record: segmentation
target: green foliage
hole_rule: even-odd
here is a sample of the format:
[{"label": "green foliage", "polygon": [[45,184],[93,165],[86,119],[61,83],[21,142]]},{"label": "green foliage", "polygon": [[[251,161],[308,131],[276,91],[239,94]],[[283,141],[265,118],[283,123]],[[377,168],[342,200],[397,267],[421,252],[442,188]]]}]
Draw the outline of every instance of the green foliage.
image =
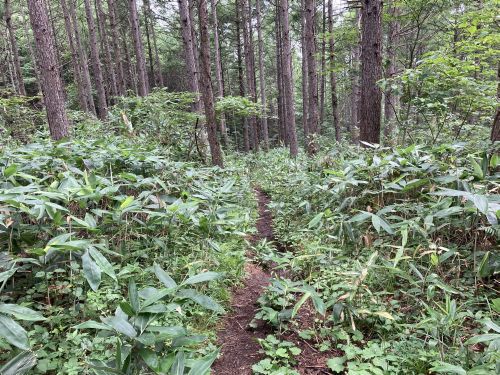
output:
[{"label": "green foliage", "polygon": [[301,349],[296,346],[292,343],[288,341],[281,341],[272,335],[268,335],[265,339],[258,339],[263,352],[267,357],[251,367],[255,374],[276,375],[298,375],[298,371],[291,369],[297,362],[295,358],[301,353]]}]

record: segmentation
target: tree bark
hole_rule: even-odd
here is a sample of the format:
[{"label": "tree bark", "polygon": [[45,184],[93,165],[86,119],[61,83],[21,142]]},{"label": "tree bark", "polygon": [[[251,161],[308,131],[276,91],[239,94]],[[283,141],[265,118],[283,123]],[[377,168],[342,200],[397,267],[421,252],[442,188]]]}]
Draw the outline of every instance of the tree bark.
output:
[{"label": "tree bark", "polygon": [[264,46],[262,28],[262,20],[261,7],[260,0],[256,0],[257,24],[258,42],[259,70],[259,75],[260,95],[261,103],[263,110],[261,119],[262,133],[264,145],[264,148],[267,152],[269,149],[269,134],[267,118],[267,104],[266,91],[265,78],[264,55]]},{"label": "tree bark", "polygon": [[361,34],[360,36],[361,12],[356,8],[355,21],[355,26],[359,41],[354,47],[352,52],[351,61],[352,78],[351,83],[351,104],[350,102],[351,110],[351,128],[350,130],[353,143],[357,144],[359,140],[359,128],[360,112],[361,94],[360,79],[361,71],[360,67],[361,53]]},{"label": "tree bark", "polygon": [[114,0],[107,0],[108,8],[109,24],[111,35],[111,39],[113,50],[114,60],[116,68],[117,91],[119,95],[125,95],[126,89],[125,74],[122,59],[120,43],[120,35],[118,30],[117,23],[116,6]]},{"label": "tree bark", "polygon": [[317,78],[316,55],[315,28],[316,19],[315,14],[315,0],[305,0],[304,4],[305,6],[306,21],[305,26],[305,41],[308,72],[308,88],[309,98],[308,109],[309,111],[307,120],[308,122],[309,137],[307,147],[309,154],[313,154],[317,152],[316,137],[318,133],[319,127],[318,98],[318,87]]},{"label": "tree bark", "polygon": [[295,158],[298,154],[298,149],[296,132],[295,117],[294,90],[292,67],[291,43],[289,19],[289,5],[288,0],[280,0],[280,7],[283,50],[283,77],[285,100],[285,108],[286,124],[289,142],[291,156]]},{"label": "tree bark", "polygon": [[[243,56],[241,38],[241,21],[240,4],[240,0],[236,0],[236,25],[237,47],[238,76],[239,84],[239,94],[242,98],[246,95],[245,90],[244,76],[243,69]],[[245,115],[244,122],[243,133],[244,151],[249,153],[250,149],[249,128],[248,119]]]},{"label": "tree bark", "polygon": [[332,115],[336,141],[340,142],[341,138],[341,134],[339,118],[338,110],[337,87],[337,82],[335,70],[335,44],[333,30],[333,0],[328,0],[328,15],[329,49],[329,69],[331,92],[331,97]]},{"label": "tree bark", "polygon": [[65,109],[63,89],[62,82],[60,78],[55,49],[54,37],[50,24],[47,7],[44,0],[28,0],[28,5],[31,23],[35,39],[36,54],[39,64],[42,82],[42,89],[43,95],[51,137],[56,140],[69,136],[69,124]]},{"label": "tree bark", "polygon": [[62,0],[60,1],[62,9],[65,27],[67,37],[71,55],[71,60],[74,78],[76,83],[77,93],[80,109],[86,112],[90,111],[89,110],[87,95],[85,91],[85,86],[81,72],[80,60],[79,60],[77,51],[74,39],[73,28],[71,21],[69,10],[67,6],[66,0]]},{"label": "tree bark", "polygon": [[[243,0],[243,32],[244,50],[248,95],[253,102],[257,102],[255,82],[254,55],[253,44],[252,19],[250,0]],[[257,152],[259,148],[259,143],[256,116],[252,115],[249,119],[250,138],[253,151]]]},{"label": "tree bark", "polygon": [[153,45],[154,55],[154,65],[156,66],[156,70],[154,72],[154,77],[156,86],[163,87],[164,83],[159,54],[157,43],[157,39],[155,27],[155,20],[154,13],[151,7],[150,0],[144,0],[144,3],[146,10],[148,16],[147,16],[151,30],[151,37]]},{"label": "tree bark", "polygon": [[498,80],[497,89],[497,105],[496,114],[492,125],[491,134],[490,138],[493,143],[496,142],[500,142],[500,105],[498,104],[500,101],[500,62],[498,63],[497,72],[497,82]]},{"label": "tree bark", "polygon": [[322,0],[322,29],[321,52],[321,69],[319,77],[320,81],[319,104],[319,115],[318,132],[320,132],[322,125],[324,121],[325,107],[326,76],[326,13],[326,4],[327,0]]},{"label": "tree bark", "polygon": [[[217,97],[224,97],[224,89],[222,73],[222,67],[220,46],[219,37],[218,27],[217,8],[216,0],[211,0],[212,25],[214,36],[214,47],[215,65],[215,69],[217,85]],[[227,145],[228,143],[228,139],[226,127],[226,123],[224,114],[220,114],[219,123],[221,136],[224,144]]]},{"label": "tree bark", "polygon": [[198,0],[198,13],[200,33],[200,56],[201,80],[200,84],[204,105],[208,138],[211,154],[213,164],[223,168],[223,160],[219,142],[217,138],[217,133],[216,116],[214,102],[214,97],[212,89],[210,59],[210,41],[208,27],[208,14],[206,0]]},{"label": "tree bark", "polygon": [[361,84],[360,127],[360,141],[376,144],[380,144],[381,103],[382,97],[382,93],[377,83],[382,77],[382,55],[381,51],[382,41],[382,0],[362,0],[362,26],[361,49],[361,61],[362,65]]},{"label": "tree bark", "polygon": [[[391,18],[388,25],[387,47],[386,52],[387,65],[385,77],[387,79],[392,79],[396,76],[397,70],[396,47],[399,43],[400,24],[397,18],[399,15],[399,10],[393,1],[390,5],[389,14]],[[392,90],[391,85],[385,90],[384,118],[385,116],[384,127],[384,136],[385,142],[391,142],[391,136],[394,130],[394,118],[399,105],[399,96]]]},{"label": "tree bark", "polygon": [[95,115],[97,113],[93,96],[92,91],[92,86],[88,62],[87,55],[84,49],[81,36],[76,13],[76,0],[69,0],[69,11],[73,27],[75,40],[75,46],[80,64],[80,74],[82,78],[82,82],[84,89],[85,95],[87,102],[87,106],[90,112]]},{"label": "tree bark", "polygon": [[37,93],[41,93],[41,88],[40,84],[41,80],[40,76],[40,72],[36,57],[30,32],[28,22],[25,11],[24,6],[22,9],[22,14],[23,26],[31,59],[32,61],[34,72],[36,79]]},{"label": "tree bark", "polygon": [[26,96],[26,91],[20,63],[19,51],[15,35],[15,31],[14,27],[12,23],[12,17],[10,4],[10,0],[5,0],[4,7],[4,17],[8,32],[12,52],[12,56],[14,64],[15,78],[16,88],[19,95]]},{"label": "tree bark", "polygon": [[103,9],[102,4],[102,0],[95,0],[97,18],[99,27],[98,26],[101,43],[102,48],[104,52],[104,56],[106,71],[107,81],[110,88],[111,96],[115,97],[119,95],[116,74],[111,52],[110,47],[112,44],[109,37],[108,31],[106,27],[106,15]]},{"label": "tree bark", "polygon": [[304,0],[301,0],[301,31],[302,65],[302,122],[305,142],[307,147],[309,137],[308,120],[307,122],[309,112],[308,105],[308,83],[307,79],[308,75],[307,58],[307,52],[305,35],[306,19],[306,14]]},{"label": "tree bark", "polygon": [[283,80],[283,56],[282,39],[281,14],[281,7],[278,0],[276,3],[276,25],[275,29],[276,49],[276,78],[278,92],[277,101],[277,121],[280,143],[288,147],[288,139],[287,130],[285,122],[285,100]]},{"label": "tree bark", "polygon": [[146,64],[144,54],[144,50],[141,35],[140,29],[137,9],[136,0],[129,0],[129,4],[130,20],[132,29],[132,33],[134,44],[136,59],[138,82],[138,92],[139,96],[144,96],[148,95],[149,91],[149,87],[146,72]]}]

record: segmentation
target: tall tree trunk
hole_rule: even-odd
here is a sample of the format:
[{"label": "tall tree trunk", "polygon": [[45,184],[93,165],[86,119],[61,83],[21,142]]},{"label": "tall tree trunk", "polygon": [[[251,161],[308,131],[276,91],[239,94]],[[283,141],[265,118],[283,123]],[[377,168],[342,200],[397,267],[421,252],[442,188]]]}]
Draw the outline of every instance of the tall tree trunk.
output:
[{"label": "tall tree trunk", "polygon": [[[178,0],[180,20],[181,32],[183,41],[184,53],[184,58],[187,72],[189,87],[190,91],[194,93],[198,96],[200,91],[199,86],[199,82],[200,78],[196,63],[194,45],[192,38],[192,30],[191,19],[189,15],[189,5],[187,0]],[[197,112],[201,110],[200,102],[198,98],[196,98],[193,110]]]},{"label": "tall tree trunk", "polygon": [[90,52],[94,79],[97,95],[97,107],[98,117],[103,120],[107,118],[107,108],[106,93],[104,85],[99,52],[99,45],[97,41],[94,18],[92,8],[90,4],[90,0],[84,0],[85,10],[89,33]]},{"label": "tall tree trunk", "polygon": [[146,5],[144,2],[143,9],[144,21],[146,40],[146,44],[148,53],[149,75],[147,74],[148,79],[148,83],[150,87],[156,85],[155,72],[154,66],[155,64],[153,56],[153,50],[151,38],[150,33],[150,28],[149,15],[145,6]]},{"label": "tall tree trunk", "polygon": [[265,78],[264,55],[264,46],[262,28],[262,20],[261,7],[260,0],[256,0],[257,23],[258,43],[259,71],[259,75],[260,95],[261,103],[263,110],[261,118],[261,124],[262,128],[261,130],[264,144],[264,148],[267,152],[269,149],[269,134],[267,118],[267,104]]},{"label": "tall tree trunk", "polygon": [[88,62],[87,55],[83,46],[80,30],[78,23],[76,12],[76,0],[69,0],[69,11],[73,27],[75,39],[75,46],[80,64],[80,74],[82,78],[82,83],[83,85],[89,111],[95,115],[97,113],[93,96],[92,91],[92,86]]},{"label": "tall tree trunk", "polygon": [[211,154],[213,164],[223,168],[223,159],[217,135],[216,114],[215,112],[214,97],[212,89],[210,61],[210,42],[208,26],[208,14],[206,0],[198,0],[198,12],[200,35],[200,66],[201,70],[200,79],[201,77],[200,84],[204,105],[208,138]]},{"label": "tall tree trunk", "polygon": [[66,33],[68,40],[68,44],[70,49],[73,74],[76,83],[77,93],[80,109],[88,113],[89,109],[87,98],[87,94],[85,92],[85,85],[81,74],[80,59],[79,61],[77,50],[74,39],[73,28],[70,17],[69,10],[67,6],[66,0],[61,0],[60,2],[61,4],[65,26]]},{"label": "tall tree trunk", "polygon": [[34,72],[36,79],[37,93],[41,93],[41,88],[40,84],[41,80],[40,75],[40,71],[33,45],[33,41],[32,41],[28,23],[30,22],[27,19],[24,7],[22,7],[22,16],[24,32],[27,39],[27,43],[30,55],[31,60],[33,65]]},{"label": "tall tree trunk", "polygon": [[155,26],[156,22],[155,21],[155,17],[151,7],[150,0],[144,0],[144,3],[146,10],[148,16],[151,34],[152,44],[153,42],[154,58],[154,65],[157,67],[154,73],[154,77],[156,86],[163,87],[164,85],[160,59],[159,56]]},{"label": "tall tree trunk", "polygon": [[337,87],[337,82],[335,70],[335,44],[333,32],[333,26],[334,22],[333,17],[333,0],[328,0],[328,21],[329,43],[329,70],[331,91],[331,95],[332,115],[336,141],[340,142],[341,138],[339,117],[338,110]]},{"label": "tall tree trunk", "polygon": [[308,82],[309,100],[308,107],[309,111],[307,120],[308,122],[309,137],[308,142],[308,151],[311,155],[317,152],[316,137],[319,129],[318,98],[317,72],[316,63],[315,23],[316,22],[315,11],[315,0],[305,0],[305,11],[306,15],[305,34],[305,41],[307,61],[308,71]]},{"label": "tall tree trunk", "polygon": [[361,49],[361,58],[362,66],[361,83],[362,87],[361,92],[360,119],[360,141],[371,143],[380,144],[380,139],[381,107],[382,93],[377,83],[382,77],[382,55],[381,51],[382,43],[382,0],[362,0],[362,26]]},{"label": "tall tree trunk", "polygon": [[322,30],[321,53],[321,67],[320,82],[319,105],[319,117],[318,132],[321,131],[321,127],[324,121],[325,105],[325,99],[326,77],[326,37],[326,0],[322,0]]},{"label": "tall tree trunk", "polygon": [[[253,42],[252,21],[252,15],[251,11],[250,0],[243,0],[243,31],[244,49],[245,59],[246,75],[248,94],[252,101],[257,102],[256,97],[255,79]],[[257,152],[259,148],[259,143],[256,116],[251,115],[249,119],[250,137],[252,149]]]},{"label": "tall tree trunk", "polygon": [[134,44],[136,58],[138,82],[138,93],[140,96],[144,96],[148,95],[149,91],[149,87],[146,72],[146,64],[144,54],[144,50],[141,35],[140,29],[137,9],[136,0],[129,0],[129,4],[130,20],[132,29],[132,33]]},{"label": "tall tree trunk", "polygon": [[304,0],[301,0],[301,33],[302,63],[302,118],[304,137],[306,148],[307,146],[309,137],[308,120],[307,122],[309,112],[308,105],[309,100],[308,87],[308,81],[307,52],[305,34],[306,20],[306,16],[305,5]]},{"label": "tall tree trunk", "polygon": [[28,5],[31,23],[35,39],[36,55],[39,63],[42,82],[42,89],[47,116],[51,137],[56,140],[69,136],[69,124],[65,109],[63,89],[62,82],[60,78],[55,49],[54,37],[50,24],[47,7],[44,0],[28,0]]},{"label": "tall tree trunk", "polygon": [[[217,8],[216,0],[211,0],[212,26],[214,34],[214,45],[215,67],[217,86],[217,97],[224,97],[224,89],[222,73],[222,67],[220,46],[219,37],[218,27]],[[226,123],[224,114],[221,114],[219,120],[220,132],[222,136],[223,143],[226,145],[228,144],[228,140],[226,127]]]},{"label": "tall tree trunk", "polygon": [[[389,12],[391,18],[388,25],[388,30],[386,56],[387,61],[386,74],[386,79],[393,79],[397,72],[396,47],[399,43],[400,24],[397,18],[399,15],[399,10],[392,0]],[[384,124],[384,139],[386,143],[393,141],[391,138],[394,128],[394,118],[399,105],[399,97],[392,89],[390,84],[385,93],[384,115],[385,119]]]},{"label": "tall tree trunk", "polygon": [[[8,41],[8,36],[5,36],[7,37],[1,39],[4,41],[4,47],[6,54],[6,64],[9,75],[10,81],[13,91],[17,93],[17,89],[15,80],[14,73],[12,54],[11,48]],[[8,30],[6,30],[7,35],[8,34]]]},{"label": "tall tree trunk", "polygon": [[119,95],[125,95],[126,91],[125,73],[124,70],[121,52],[120,39],[120,35],[118,29],[117,23],[116,6],[114,0],[107,0],[108,7],[109,23],[111,35],[111,40],[113,49],[113,53],[116,70],[117,90]]},{"label": "tall tree trunk", "polygon": [[15,30],[12,23],[12,17],[10,4],[10,0],[5,0],[4,7],[4,17],[7,28],[8,31],[14,65],[16,89],[19,95],[26,96],[26,91],[23,77],[21,67],[18,47],[15,35]]},{"label": "tall tree trunk", "polygon": [[102,0],[95,0],[96,7],[97,17],[99,28],[99,32],[101,43],[104,53],[105,64],[107,72],[107,81],[109,85],[111,93],[111,96],[115,97],[119,95],[118,87],[115,69],[110,48],[112,43],[109,37],[108,31],[106,27],[106,15],[103,9],[102,4]]},{"label": "tall tree trunk", "polygon": [[291,41],[289,19],[289,5],[288,0],[280,0],[280,7],[282,35],[283,51],[283,79],[285,98],[285,108],[286,124],[289,142],[291,156],[296,157],[298,153],[298,149],[296,132],[295,119],[294,88],[292,69],[292,64]]},{"label": "tall tree trunk", "polygon": [[285,98],[283,78],[283,48],[282,37],[281,14],[281,6],[278,0],[276,2],[276,25],[275,29],[276,49],[276,70],[277,78],[276,80],[278,88],[277,105],[277,122],[279,134],[279,139],[282,144],[288,147],[289,144],[286,124],[285,107]]},{"label": "tall tree trunk", "polygon": [[357,144],[359,140],[359,128],[360,112],[361,94],[360,79],[361,71],[360,67],[361,53],[361,34],[360,36],[361,12],[356,8],[355,22],[355,26],[358,36],[359,42],[355,44],[352,52],[351,63],[351,68],[353,72],[351,75],[352,78],[351,83],[351,96],[350,100],[351,112],[351,135],[353,143]]},{"label": "tall tree trunk", "polygon": [[[246,95],[245,88],[243,68],[243,56],[241,38],[241,25],[240,0],[236,0],[236,22],[237,48],[238,75],[239,85],[239,94],[242,98]],[[250,148],[249,129],[248,119],[245,115],[244,121],[243,136],[244,148],[245,152],[249,152]]]}]

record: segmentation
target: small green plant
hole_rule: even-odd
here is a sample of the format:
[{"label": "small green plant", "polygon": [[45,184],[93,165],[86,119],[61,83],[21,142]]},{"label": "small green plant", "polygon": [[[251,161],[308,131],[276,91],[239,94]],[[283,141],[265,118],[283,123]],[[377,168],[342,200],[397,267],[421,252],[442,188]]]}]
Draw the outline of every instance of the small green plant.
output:
[{"label": "small green plant", "polygon": [[296,357],[301,354],[301,349],[293,344],[292,342],[280,340],[273,335],[269,335],[264,339],[259,339],[259,343],[262,347],[262,351],[267,357],[251,367],[255,374],[274,375],[299,375],[297,371],[292,369],[293,366],[297,364]]}]

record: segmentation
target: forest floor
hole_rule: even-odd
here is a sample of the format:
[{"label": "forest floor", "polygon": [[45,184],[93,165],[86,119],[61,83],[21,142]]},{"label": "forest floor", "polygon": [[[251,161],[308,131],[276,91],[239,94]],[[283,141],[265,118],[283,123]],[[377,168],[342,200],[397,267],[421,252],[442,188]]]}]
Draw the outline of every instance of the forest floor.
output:
[{"label": "forest floor", "polygon": [[[231,313],[225,317],[217,334],[217,343],[221,348],[221,355],[211,368],[214,375],[252,375],[252,366],[264,358],[258,340],[263,339],[269,334],[273,334],[272,328],[259,320],[256,328],[249,327],[258,310],[258,299],[275,275],[268,270],[274,265],[266,265],[262,266],[253,261],[254,254],[248,252],[248,261],[245,267],[245,278],[242,285],[233,290],[231,304]],[[330,374],[326,362],[328,358],[341,355],[336,351],[329,351],[321,353],[299,337],[295,332],[290,332],[282,338],[294,342],[301,350],[301,354],[297,360],[298,364],[296,368],[301,375]],[[256,224],[257,232],[250,240],[254,244],[264,239],[271,242],[275,240],[273,229],[273,218],[271,212],[268,208],[271,198],[264,192],[256,187],[255,194],[258,205],[258,218]],[[301,327],[305,329],[314,325],[315,314],[310,304],[306,303],[299,311],[297,317]],[[290,276],[286,271],[280,271],[279,276],[283,277]],[[285,247],[280,244],[274,243],[278,249]]]}]

